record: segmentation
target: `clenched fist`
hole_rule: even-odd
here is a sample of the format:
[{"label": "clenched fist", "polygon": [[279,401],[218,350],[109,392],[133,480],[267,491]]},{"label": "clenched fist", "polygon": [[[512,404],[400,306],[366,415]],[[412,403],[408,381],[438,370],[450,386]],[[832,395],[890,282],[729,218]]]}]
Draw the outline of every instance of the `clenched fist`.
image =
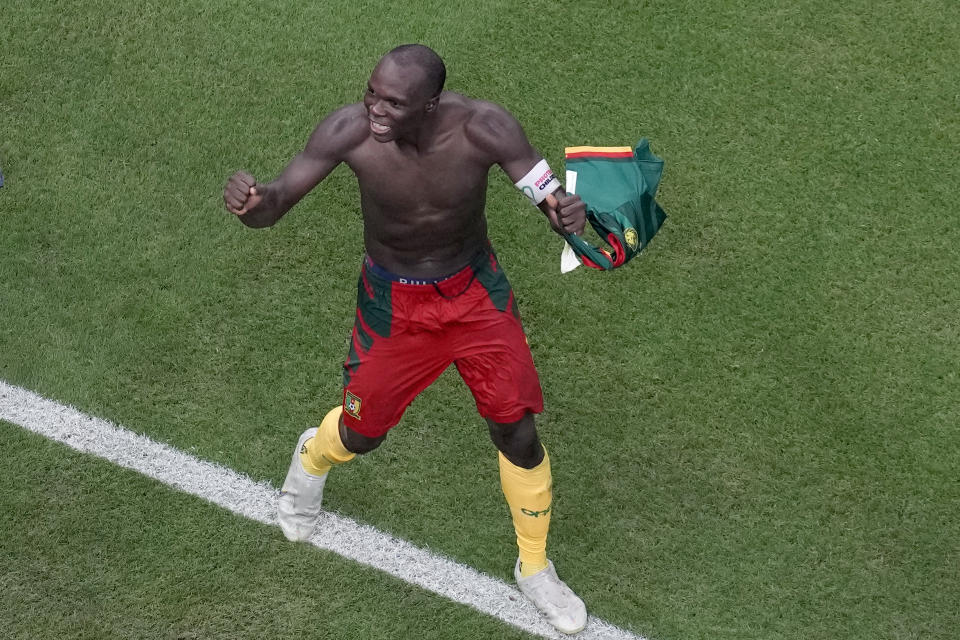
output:
[{"label": "clenched fist", "polygon": [[572,234],[580,235],[584,231],[586,219],[586,206],[579,195],[570,194],[557,198],[551,194],[544,199],[545,207],[541,206],[547,216],[552,228],[561,235]]},{"label": "clenched fist", "polygon": [[227,210],[237,215],[243,215],[258,205],[263,198],[263,189],[250,174],[238,170],[228,181],[224,189],[223,199]]}]

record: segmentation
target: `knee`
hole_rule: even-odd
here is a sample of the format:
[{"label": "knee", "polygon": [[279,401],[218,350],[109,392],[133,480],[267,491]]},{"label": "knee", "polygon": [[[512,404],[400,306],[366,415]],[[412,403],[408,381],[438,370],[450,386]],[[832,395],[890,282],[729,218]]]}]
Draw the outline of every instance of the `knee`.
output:
[{"label": "knee", "polygon": [[529,469],[541,464],[544,456],[544,452],[535,427],[533,414],[528,414],[519,421],[512,423],[498,423],[488,420],[491,438],[498,449],[513,465]]},{"label": "knee", "polygon": [[378,447],[386,438],[386,434],[376,437],[372,437],[361,434],[346,426],[341,422],[339,428],[340,436],[344,446],[350,452],[360,455],[368,453]]}]

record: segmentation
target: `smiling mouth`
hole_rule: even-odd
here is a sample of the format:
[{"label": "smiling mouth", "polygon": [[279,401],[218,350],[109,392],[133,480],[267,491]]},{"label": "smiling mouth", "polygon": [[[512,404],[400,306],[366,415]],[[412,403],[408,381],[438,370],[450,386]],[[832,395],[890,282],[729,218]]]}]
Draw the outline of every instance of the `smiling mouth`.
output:
[{"label": "smiling mouth", "polygon": [[375,134],[382,135],[387,133],[391,130],[390,126],[378,123],[370,119],[370,127],[371,131]]}]

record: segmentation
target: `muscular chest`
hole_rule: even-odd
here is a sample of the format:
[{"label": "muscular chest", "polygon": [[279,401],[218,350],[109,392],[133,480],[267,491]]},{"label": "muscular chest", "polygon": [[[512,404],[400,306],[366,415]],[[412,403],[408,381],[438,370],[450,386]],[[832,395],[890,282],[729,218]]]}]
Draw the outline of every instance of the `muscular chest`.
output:
[{"label": "muscular chest", "polygon": [[428,154],[403,153],[394,146],[375,143],[354,158],[350,165],[357,177],[363,197],[376,207],[389,209],[397,213],[406,212],[450,211],[464,208],[466,203],[476,203],[478,197],[486,188],[489,165],[468,151],[443,148]]}]

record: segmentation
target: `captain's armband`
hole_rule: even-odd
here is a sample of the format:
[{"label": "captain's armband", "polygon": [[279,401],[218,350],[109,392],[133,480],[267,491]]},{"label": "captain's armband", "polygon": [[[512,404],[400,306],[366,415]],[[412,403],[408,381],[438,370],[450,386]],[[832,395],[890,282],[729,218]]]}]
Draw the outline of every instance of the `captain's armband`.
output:
[{"label": "captain's armband", "polygon": [[515,186],[527,196],[534,205],[538,205],[550,194],[562,186],[556,177],[545,159],[541,159],[525,176],[515,183]]}]

